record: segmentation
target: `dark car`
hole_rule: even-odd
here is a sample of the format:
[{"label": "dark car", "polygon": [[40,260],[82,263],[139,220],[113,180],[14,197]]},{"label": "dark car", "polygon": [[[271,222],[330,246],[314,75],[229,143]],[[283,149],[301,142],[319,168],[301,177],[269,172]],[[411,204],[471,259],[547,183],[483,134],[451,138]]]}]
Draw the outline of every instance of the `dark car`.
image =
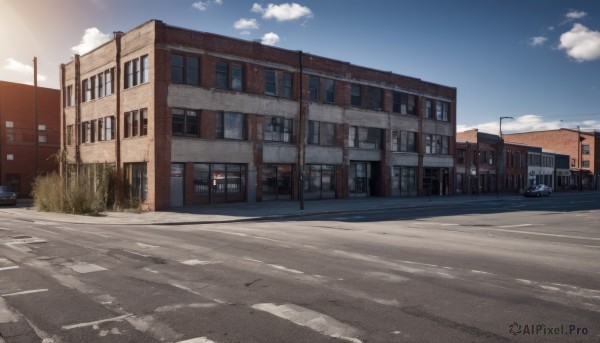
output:
[{"label": "dark car", "polygon": [[17,194],[11,191],[9,187],[7,186],[0,186],[0,204],[4,204],[15,205],[17,204]]},{"label": "dark car", "polygon": [[552,188],[546,185],[540,184],[537,185],[529,186],[524,193],[524,196],[528,197],[529,196],[541,197],[542,195],[549,196],[552,194]]}]

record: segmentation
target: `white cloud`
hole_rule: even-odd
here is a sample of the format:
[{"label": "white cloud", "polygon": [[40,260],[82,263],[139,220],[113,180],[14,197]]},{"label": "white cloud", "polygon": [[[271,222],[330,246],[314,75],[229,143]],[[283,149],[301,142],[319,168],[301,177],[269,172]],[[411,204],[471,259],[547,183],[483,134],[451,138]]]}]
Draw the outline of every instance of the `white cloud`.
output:
[{"label": "white cloud", "polygon": [[553,26],[549,26],[548,29],[550,31],[552,31],[556,28]]},{"label": "white cloud", "polygon": [[308,18],[312,18],[313,15],[311,10],[307,7],[294,3],[286,3],[278,5],[268,4],[266,8],[261,5],[257,3],[254,3],[251,10],[253,12],[262,14],[262,19],[275,19],[278,21],[291,21],[299,19],[303,17]]},{"label": "white cloud", "polygon": [[209,2],[207,1],[198,1],[194,3],[193,2],[192,7],[201,11],[205,11],[208,7],[209,6]]},{"label": "white cloud", "polygon": [[77,54],[82,55],[109,41],[112,35],[103,33],[98,29],[96,27],[92,27],[85,30],[84,34],[79,44],[71,48],[72,51]]},{"label": "white cloud", "polygon": [[547,37],[541,36],[535,36],[537,37],[532,37],[530,40],[530,45],[533,46],[542,46],[548,39]]},{"label": "white cloud", "polygon": [[223,0],[216,0],[213,2],[217,5],[222,5],[223,4]]},{"label": "white cloud", "polygon": [[[508,133],[548,130],[554,130],[562,128],[576,128],[578,125],[587,130],[592,129],[600,129],[600,121],[596,120],[572,121],[566,122],[568,121],[556,120],[550,121],[538,115],[529,114],[517,117],[513,120],[503,120],[502,125],[502,130],[503,134]],[[475,125],[457,125],[457,131],[460,132],[473,129],[478,129],[479,131],[499,135],[499,120],[492,121]]]},{"label": "white cloud", "polygon": [[[20,62],[12,58],[8,58],[4,67],[4,69],[17,72],[24,75],[33,77],[34,69],[32,65],[28,65]],[[38,73],[38,81],[43,82],[47,80],[47,77],[43,75]]]},{"label": "white cloud", "polygon": [[234,28],[238,30],[244,30],[257,29],[259,28],[259,24],[257,23],[256,19],[251,19],[241,18],[234,23]]},{"label": "white cloud", "polygon": [[262,44],[273,46],[280,41],[280,37],[275,33],[271,32],[266,34],[262,37]]},{"label": "white cloud", "polygon": [[579,62],[590,61],[600,59],[600,32],[591,30],[580,24],[576,23],[570,31],[563,33],[560,37],[559,49],[565,50],[568,55]]},{"label": "white cloud", "polygon": [[571,20],[578,19],[585,17],[587,14],[586,12],[582,11],[570,10],[565,16],[566,18]]}]

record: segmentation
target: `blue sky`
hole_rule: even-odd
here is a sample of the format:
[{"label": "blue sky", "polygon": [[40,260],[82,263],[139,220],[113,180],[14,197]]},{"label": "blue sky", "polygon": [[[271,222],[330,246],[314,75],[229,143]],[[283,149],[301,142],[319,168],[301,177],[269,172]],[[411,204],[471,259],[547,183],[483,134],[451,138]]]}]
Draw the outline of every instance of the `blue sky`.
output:
[{"label": "blue sky", "polygon": [[0,80],[32,83],[31,59],[38,56],[41,86],[58,87],[58,65],[69,61],[78,45],[84,49],[99,43],[115,31],[126,31],[150,19],[159,19],[168,24],[251,40],[259,39],[268,44],[337,59],[360,65],[420,78],[424,80],[458,88],[458,129],[474,127],[496,134],[499,116],[513,116],[515,120],[503,120],[503,132],[565,127],[600,128],[600,1],[524,0],[422,0],[418,1],[386,0],[361,1],[349,0],[305,0],[293,2],[268,2],[230,0],[0,0]]}]

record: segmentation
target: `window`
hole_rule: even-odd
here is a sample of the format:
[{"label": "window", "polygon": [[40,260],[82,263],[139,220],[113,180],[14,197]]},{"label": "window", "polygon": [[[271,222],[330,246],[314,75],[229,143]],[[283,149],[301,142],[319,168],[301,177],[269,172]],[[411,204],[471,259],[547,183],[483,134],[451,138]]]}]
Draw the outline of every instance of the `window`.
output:
[{"label": "window", "polygon": [[392,144],[391,151],[408,152],[416,152],[416,132],[400,131],[392,131]]},{"label": "window", "polygon": [[582,163],[582,168],[590,168],[590,161],[588,160],[583,160]]},{"label": "window", "polygon": [[224,62],[216,62],[216,88],[223,89],[228,89],[228,83],[229,77],[228,64]]},{"label": "window", "polygon": [[434,118],[433,109],[433,105],[432,100],[427,100],[425,101],[426,105],[426,114],[425,112],[426,118],[432,119]]},{"label": "window", "polygon": [[266,95],[279,96],[287,98],[291,98],[292,96],[293,76],[291,72],[278,71],[270,69],[265,69],[264,74],[264,94]]},{"label": "window", "polygon": [[330,103],[334,103],[335,101],[335,81],[330,79],[324,79],[323,81],[325,92],[325,102]]},{"label": "window", "polygon": [[466,150],[464,149],[457,149],[457,163],[464,164],[465,162],[465,156]]},{"label": "window", "polygon": [[97,75],[96,80],[96,92],[95,90],[96,96],[97,98],[101,98],[105,96],[104,92],[103,73],[101,73]]},{"label": "window", "polygon": [[[147,54],[143,56],[132,60],[125,63],[125,72],[124,87],[125,89],[129,88],[145,83],[149,82],[149,59]],[[143,71],[142,68],[146,68]]]},{"label": "window", "polygon": [[326,146],[330,146],[334,145],[335,133],[335,124],[331,123],[315,121],[309,121],[308,132],[308,144],[321,145]]},{"label": "window", "polygon": [[92,137],[92,124],[89,120],[85,122],[81,123],[81,143],[89,143],[93,142]]},{"label": "window", "polygon": [[38,126],[38,130],[41,131],[45,131],[46,129],[46,125],[44,124],[39,124]]},{"label": "window", "polygon": [[361,86],[354,83],[351,87],[351,105],[356,107],[360,107],[362,103],[361,94]]},{"label": "window", "polygon": [[82,81],[82,96],[83,102],[86,102],[91,100],[91,90],[89,87],[89,79],[88,81],[87,79]]},{"label": "window", "polygon": [[582,154],[585,155],[589,155],[590,153],[590,145],[585,144],[583,145],[582,146]]},{"label": "window", "polygon": [[96,82],[96,77],[94,76],[92,77],[90,77],[88,85],[90,92],[91,98],[90,96],[89,100],[92,100],[96,98],[96,90],[95,86]]},{"label": "window", "polygon": [[148,125],[148,111],[147,109],[144,109],[140,110],[140,121],[141,119],[140,127],[140,134],[141,136],[145,136],[147,135]]},{"label": "window", "polygon": [[448,102],[436,101],[436,118],[434,119],[441,121],[448,121]]},{"label": "window", "polygon": [[194,110],[180,109],[174,108],[172,111],[172,134],[180,136],[191,136],[198,137],[199,131],[199,115],[198,111]]},{"label": "window", "polygon": [[38,138],[38,142],[41,143],[46,143],[48,142],[47,138],[48,139],[47,135],[39,135]]},{"label": "window", "polygon": [[171,57],[171,82],[174,83],[183,83],[184,81],[184,56],[176,54],[172,54]]},{"label": "window", "polygon": [[367,87],[366,90],[366,99],[367,101],[366,106],[368,109],[377,110],[381,110],[382,108],[382,102],[383,96],[382,98],[383,93],[381,88],[373,87]]},{"label": "window", "polygon": [[74,135],[73,125],[69,125],[67,126],[66,135],[66,144],[68,145],[72,145],[73,143],[73,133]]},{"label": "window", "polygon": [[290,143],[293,131],[292,128],[293,124],[292,119],[289,119],[281,117],[265,117],[265,141],[270,141],[285,142]]},{"label": "window", "polygon": [[218,112],[216,120],[216,138],[223,139],[236,139],[241,140],[245,139],[245,116],[243,113],[229,112]]},{"label": "window", "polygon": [[315,76],[309,76],[309,100],[312,101],[318,102],[319,100],[319,77]]},{"label": "window", "polygon": [[105,95],[107,96],[112,94],[113,92],[112,80],[113,78],[113,69],[111,69],[106,71],[105,72],[104,78],[105,84]]},{"label": "window", "polygon": [[130,193],[128,194],[131,199],[136,199],[140,201],[145,201],[147,197],[147,168],[146,163],[132,163],[125,165],[125,173],[126,181],[129,186]]},{"label": "window", "polygon": [[320,126],[320,122],[316,121],[309,121],[308,126],[308,144],[312,144],[316,145],[320,144],[320,129],[319,131]]},{"label": "window", "polygon": [[97,120],[97,141],[105,141],[114,139],[114,126],[113,124],[114,120],[114,116],[108,116],[110,117],[105,117]]},{"label": "window", "polygon": [[449,136],[436,135],[430,134],[424,134],[425,146],[425,154],[449,154]]},{"label": "window", "polygon": [[231,67],[232,71],[231,86],[231,90],[242,91],[243,87],[243,69],[242,65],[237,64],[233,64]]},{"label": "window", "polygon": [[404,93],[394,92],[393,95],[393,104],[392,108],[393,112],[403,114],[417,115],[416,96]]},{"label": "window", "polygon": [[264,91],[266,95],[277,95],[276,88],[277,90],[276,83],[276,74],[275,70],[266,69],[264,73],[265,84],[265,88]]},{"label": "window", "polygon": [[349,130],[348,141],[348,147],[356,147],[358,146],[357,141],[357,135],[358,127],[354,126],[350,126]]},{"label": "window", "polygon": [[65,96],[65,106],[68,107],[73,106],[73,87],[74,86],[71,85],[67,86]]},{"label": "window", "polygon": [[[139,111],[138,110],[126,112],[124,116],[125,125],[124,130],[124,137],[127,138],[147,135],[147,129],[143,130],[141,129],[144,124],[141,117],[140,113],[148,112],[144,109]],[[146,126],[147,124],[147,114],[146,116]]]},{"label": "window", "polygon": [[145,83],[149,81],[149,57],[150,56],[146,55],[141,57],[141,69],[142,69],[140,77],[140,83]]}]

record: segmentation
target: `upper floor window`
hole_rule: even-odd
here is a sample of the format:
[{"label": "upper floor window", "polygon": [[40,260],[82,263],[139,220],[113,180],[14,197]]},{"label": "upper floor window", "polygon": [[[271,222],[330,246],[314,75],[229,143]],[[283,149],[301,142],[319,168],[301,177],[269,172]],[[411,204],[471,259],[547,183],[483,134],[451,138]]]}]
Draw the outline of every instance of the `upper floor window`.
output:
[{"label": "upper floor window", "polygon": [[265,69],[264,74],[264,94],[267,95],[279,96],[288,98],[292,98],[292,84],[293,78],[291,73],[283,71],[278,71],[271,69]]},{"label": "upper floor window", "polygon": [[324,79],[323,82],[323,87],[325,91],[325,102],[330,103],[334,103],[335,101],[335,81],[331,79]]},{"label": "upper floor window", "polygon": [[67,126],[66,135],[66,145],[72,145],[74,140],[74,125],[69,125]]},{"label": "upper floor window", "polygon": [[74,86],[70,85],[66,87],[65,100],[65,106],[68,107],[72,106],[73,104],[73,87]]},{"label": "upper floor window", "polygon": [[293,128],[293,123],[292,119],[281,117],[265,117],[265,132],[264,141],[270,141],[285,142],[290,143],[292,138]]},{"label": "upper floor window", "polygon": [[113,94],[113,81],[112,83],[114,72],[114,67],[110,69],[105,71],[104,73],[104,77],[105,87],[104,85],[105,96],[108,96]]},{"label": "upper floor window", "polygon": [[180,54],[171,54],[171,83],[183,83],[193,85],[200,85],[200,58],[197,56],[188,56]]},{"label": "upper floor window", "polygon": [[368,109],[377,110],[382,110],[383,106],[382,107],[383,101],[383,93],[381,88],[373,87],[367,87],[366,90],[366,106]]},{"label": "upper floor window", "polygon": [[310,75],[312,76],[309,76],[309,100],[311,101],[315,101],[315,102],[319,101],[319,77]]},{"label": "upper floor window", "polygon": [[457,154],[456,159],[457,157],[457,163],[463,164],[465,163],[465,159],[466,151],[465,149],[457,149]]},{"label": "upper floor window", "polygon": [[94,131],[93,122],[91,121],[81,122],[81,143],[90,143],[94,142]]},{"label": "upper floor window", "polygon": [[335,133],[335,124],[331,123],[315,121],[309,121],[308,132],[308,144],[321,145],[330,146],[334,145]]},{"label": "upper floor window", "polygon": [[361,90],[361,86],[357,84],[352,84],[351,87],[351,105],[356,107],[360,107],[362,104]]},{"label": "upper floor window", "polygon": [[402,131],[397,131],[395,129],[392,133],[392,142],[391,151],[408,152],[417,152],[416,141],[416,132]]},{"label": "upper floor window", "polygon": [[195,110],[192,110],[175,108],[172,111],[172,134],[180,136],[191,136],[198,137],[199,133],[199,112]]},{"label": "upper floor window", "polygon": [[245,116],[243,113],[229,112],[217,112],[216,117],[216,130],[215,134],[216,138],[221,139],[236,139],[241,140],[246,139],[245,120]]},{"label": "upper floor window", "polygon": [[449,152],[450,137],[441,135],[429,134],[424,134],[425,146],[425,154],[448,154]]},{"label": "upper floor window", "polygon": [[114,133],[114,116],[110,116],[98,119],[97,123],[98,133],[98,141],[104,141],[113,140],[115,136]]},{"label": "upper floor window", "polygon": [[124,137],[126,138],[140,136],[147,136],[147,109],[143,109],[138,111],[138,110],[126,112],[124,116],[125,125],[124,130]]},{"label": "upper floor window", "polygon": [[229,89],[238,91],[242,91],[243,83],[243,69],[242,65],[238,64],[229,63],[227,62],[219,61],[215,63],[216,80],[216,88],[223,89]]},{"label": "upper floor window", "polygon": [[[136,58],[125,63],[125,72],[124,87],[125,89],[133,87],[148,82],[149,70],[149,60],[148,55],[144,55],[139,58]],[[143,71],[142,68],[146,68]]]},{"label": "upper floor window", "polygon": [[583,144],[582,147],[582,154],[585,155],[589,155],[590,153],[590,145],[586,144]]},{"label": "upper floor window", "polygon": [[407,93],[393,92],[393,106],[392,108],[393,112],[403,114],[417,115],[418,114],[416,105],[417,101],[417,97],[415,95],[405,94]]},{"label": "upper floor window", "polygon": [[588,160],[583,160],[582,163],[582,168],[590,168],[590,161]]},{"label": "upper floor window", "polygon": [[351,126],[349,134],[349,147],[356,147],[362,149],[381,149],[381,145],[383,130],[378,128],[367,128],[363,127]]},{"label": "upper floor window", "polygon": [[433,119],[441,121],[449,121],[449,103],[444,101],[427,99],[425,103],[426,103],[426,112],[425,114],[427,119]]}]

